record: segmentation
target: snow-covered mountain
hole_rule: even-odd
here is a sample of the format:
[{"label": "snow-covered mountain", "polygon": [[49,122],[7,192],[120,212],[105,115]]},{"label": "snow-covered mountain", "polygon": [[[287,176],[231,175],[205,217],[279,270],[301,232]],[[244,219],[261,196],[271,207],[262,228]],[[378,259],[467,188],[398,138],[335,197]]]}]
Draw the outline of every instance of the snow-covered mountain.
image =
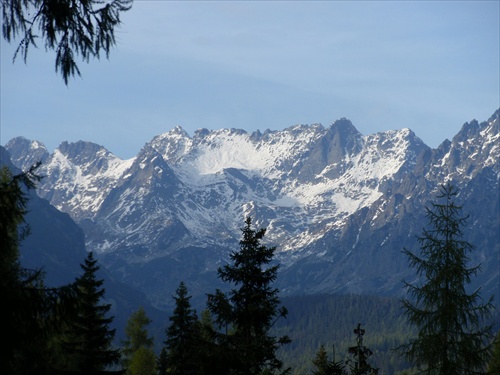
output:
[{"label": "snow-covered mountain", "polygon": [[180,126],[155,137],[133,159],[121,160],[101,146],[88,142],[62,143],[51,155],[40,142],[16,137],[5,146],[17,167],[25,168],[37,160],[43,160],[41,172],[45,177],[39,187],[38,194],[72,217],[85,231],[87,249],[97,251],[105,264],[124,280],[146,292],[158,306],[163,306],[181,279],[187,281],[195,295],[211,291],[217,266],[226,259],[229,252],[237,249],[244,218],[250,215],[257,226],[268,228],[266,242],[277,246],[277,257],[282,264],[279,288],[286,293],[347,292],[398,293],[401,279],[408,274],[408,267],[400,252],[403,247],[415,248],[415,235],[422,233],[424,206],[433,200],[439,184],[451,181],[460,188],[465,210],[471,215],[471,238],[476,238],[477,260],[482,261],[490,291],[498,284],[499,211],[499,110],[487,121],[466,123],[452,141],[446,141],[436,149],[429,148],[409,128],[368,135],[361,135],[348,119],[340,119],[327,128],[320,125],[297,125],[281,131],[247,132],[235,129],[199,130],[191,137]]}]

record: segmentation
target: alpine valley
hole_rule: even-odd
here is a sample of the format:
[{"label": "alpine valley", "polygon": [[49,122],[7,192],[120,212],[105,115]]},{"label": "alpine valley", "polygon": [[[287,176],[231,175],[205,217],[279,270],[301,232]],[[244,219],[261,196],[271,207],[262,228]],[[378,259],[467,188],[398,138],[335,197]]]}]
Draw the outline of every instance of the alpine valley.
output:
[{"label": "alpine valley", "polygon": [[495,304],[500,300],[500,159],[500,125],[498,109],[488,121],[466,123],[452,141],[446,140],[436,149],[429,148],[409,128],[368,135],[361,135],[348,119],[340,119],[327,128],[321,125],[297,125],[283,130],[248,133],[238,129],[198,130],[191,137],[180,126],[155,137],[132,159],[122,160],[101,146],[90,142],[63,143],[51,154],[41,142],[18,137],[4,145],[14,166],[25,170],[38,160],[43,161],[38,173],[45,176],[38,186],[37,195],[74,220],[84,233],[86,250],[95,252],[114,279],[144,293],[154,306],[163,309],[171,307],[171,297],[180,281],[185,281],[195,305],[204,303],[207,294],[222,286],[217,278],[217,268],[226,262],[231,251],[237,250],[244,218],[250,216],[257,227],[267,227],[266,244],[276,246],[276,261],[281,264],[277,286],[284,296],[323,293],[347,293],[399,296],[403,293],[402,280],[414,281],[414,270],[410,269],[402,248],[418,251],[417,238],[426,224],[425,207],[434,202],[440,185],[449,182],[459,187],[458,203],[463,204],[463,214],[470,215],[463,236],[476,247],[470,258],[472,265],[481,264],[482,268],[471,287],[482,287],[482,296],[495,295]]}]

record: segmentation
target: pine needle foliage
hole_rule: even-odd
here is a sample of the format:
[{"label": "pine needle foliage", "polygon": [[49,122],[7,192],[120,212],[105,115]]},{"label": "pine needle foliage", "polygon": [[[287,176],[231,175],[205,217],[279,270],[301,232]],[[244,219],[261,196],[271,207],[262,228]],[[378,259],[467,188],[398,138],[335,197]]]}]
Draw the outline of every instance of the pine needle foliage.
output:
[{"label": "pine needle foliage", "polygon": [[418,329],[417,337],[399,348],[400,352],[417,366],[423,374],[449,375],[460,374],[483,374],[490,356],[492,336],[491,332],[492,326],[485,323],[492,313],[492,298],[484,303],[479,289],[469,293],[467,288],[473,278],[480,270],[480,266],[469,266],[470,260],[469,255],[474,246],[462,239],[463,234],[462,230],[468,218],[461,214],[462,207],[454,203],[459,191],[450,184],[441,186],[438,196],[439,203],[432,203],[431,207],[426,209],[428,227],[418,239],[420,246],[420,254],[415,254],[406,249],[402,250],[408,257],[410,265],[416,270],[419,281],[413,283],[403,282],[409,297],[402,300],[405,315],[409,323]]},{"label": "pine needle foliage", "polygon": [[133,0],[2,0],[2,30],[4,39],[10,42],[19,36],[21,39],[15,52],[14,61],[20,52],[26,64],[30,46],[37,47],[36,41],[39,37],[44,41],[46,50],[54,50],[56,54],[55,66],[56,72],[60,72],[66,85],[70,77],[81,74],[75,60],[79,56],[84,61],[88,62],[91,57],[99,58],[103,51],[108,59],[111,48],[116,44],[115,27],[120,24],[120,13],[131,8]]}]

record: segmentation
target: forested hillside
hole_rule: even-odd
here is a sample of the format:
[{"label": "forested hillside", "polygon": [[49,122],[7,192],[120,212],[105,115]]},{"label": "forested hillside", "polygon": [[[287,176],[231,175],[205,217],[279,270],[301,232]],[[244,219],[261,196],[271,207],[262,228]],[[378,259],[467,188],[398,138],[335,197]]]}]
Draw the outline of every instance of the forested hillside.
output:
[{"label": "forested hillside", "polygon": [[[333,346],[335,346],[335,361],[345,360],[348,347],[356,344],[356,336],[353,332],[359,322],[366,331],[364,338],[364,344],[374,352],[369,361],[372,366],[381,370],[378,374],[396,374],[410,368],[409,364],[401,358],[392,350],[405,342],[414,332],[408,325],[406,319],[402,316],[401,303],[397,298],[359,295],[336,295],[318,294],[283,298],[282,303],[288,310],[287,320],[279,320],[276,324],[275,328],[277,332],[288,334],[292,340],[291,344],[283,347],[279,353],[286,366],[292,367],[292,374],[310,374],[312,367],[312,359],[322,343],[327,350],[331,361]],[[494,330],[498,333],[498,314],[495,318],[497,324]]]}]

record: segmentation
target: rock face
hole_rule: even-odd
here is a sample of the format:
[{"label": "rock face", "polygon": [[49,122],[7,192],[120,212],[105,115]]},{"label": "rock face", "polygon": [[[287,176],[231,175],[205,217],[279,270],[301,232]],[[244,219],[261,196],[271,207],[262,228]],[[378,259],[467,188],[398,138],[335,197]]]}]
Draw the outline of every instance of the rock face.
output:
[{"label": "rock face", "polygon": [[436,149],[429,148],[409,129],[382,132],[366,136],[359,133],[348,119],[340,119],[327,128],[320,125],[297,125],[284,130],[248,133],[237,129],[199,130],[191,137],[180,126],[155,137],[131,160],[121,160],[102,147],[89,142],[63,143],[50,155],[40,142],[15,137],[6,146],[15,164],[22,168],[39,159],[43,159],[42,174],[46,175],[37,193],[60,210],[69,214],[85,232],[87,249],[96,251],[104,262],[117,277],[147,293],[157,306],[165,306],[180,280],[186,281],[195,298],[201,298],[217,284],[216,268],[227,259],[230,251],[237,250],[244,218],[250,215],[257,226],[267,228],[266,242],[277,247],[277,258],[282,264],[278,284],[283,293],[353,292],[358,293],[401,294],[401,280],[413,275],[401,251],[403,247],[417,251],[416,235],[420,234],[425,224],[425,209],[434,199],[440,184],[450,181],[460,189],[459,201],[470,218],[464,237],[476,246],[472,261],[482,263],[484,271],[478,281],[486,293],[498,295],[500,239],[499,199],[500,153],[499,110],[487,121],[466,123],[450,143],[447,139]]}]

